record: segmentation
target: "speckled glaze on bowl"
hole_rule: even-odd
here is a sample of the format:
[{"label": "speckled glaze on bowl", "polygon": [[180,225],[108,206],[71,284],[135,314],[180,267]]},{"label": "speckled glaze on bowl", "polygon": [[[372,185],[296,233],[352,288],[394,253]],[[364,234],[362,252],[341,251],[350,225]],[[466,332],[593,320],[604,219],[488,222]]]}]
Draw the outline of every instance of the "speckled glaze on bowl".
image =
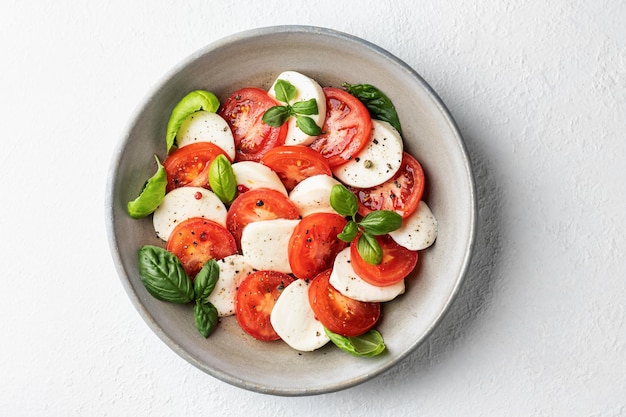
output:
[{"label": "speckled glaze on bowl", "polygon": [[[324,28],[300,26],[277,26],[246,31],[215,42],[178,65],[151,93],[133,118],[125,135],[120,142],[111,163],[106,196],[106,219],[112,256],[122,282],[136,309],[154,332],[181,357],[212,376],[238,387],[267,394],[293,396],[320,394],[352,387],[384,372],[399,362],[427,338],[451,304],[460,286],[469,263],[475,232],[475,193],[472,172],[462,139],[450,114],[436,94],[413,69],[383,49],[356,37]],[[315,352],[299,353],[280,341],[268,343],[254,340],[240,330],[234,317],[222,319],[217,329],[205,340],[196,329],[191,305],[181,306],[158,301],[146,292],[138,275],[137,251],[144,244],[162,244],[155,236],[150,217],[135,221],[126,214],[126,203],[136,197],[146,179],[154,173],[154,153],[164,160],[166,125],[172,108],[188,92],[195,89],[206,89],[215,93],[222,101],[236,89],[246,86],[269,87],[276,76],[284,70],[295,70],[314,78],[324,86],[341,86],[342,82],[373,84],[385,92],[397,107],[403,128],[406,149],[422,163],[427,183],[424,198],[439,221],[438,239],[432,247],[422,252],[414,276],[407,278],[407,292],[392,302],[383,305],[383,316],[377,327],[384,337],[388,349],[385,354],[374,358],[355,358],[330,344]]]}]

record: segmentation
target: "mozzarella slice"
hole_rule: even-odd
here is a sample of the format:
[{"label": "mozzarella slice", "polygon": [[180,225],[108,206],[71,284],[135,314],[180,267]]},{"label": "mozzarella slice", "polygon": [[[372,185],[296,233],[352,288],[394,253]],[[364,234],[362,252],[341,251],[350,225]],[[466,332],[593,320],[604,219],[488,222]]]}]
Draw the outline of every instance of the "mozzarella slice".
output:
[{"label": "mozzarella slice", "polygon": [[243,279],[253,271],[253,268],[245,262],[244,255],[234,254],[217,261],[220,269],[219,277],[215,287],[207,299],[210,302],[216,307],[219,317],[229,316],[234,314],[234,304],[236,292],[239,285]]},{"label": "mozzarella slice", "polygon": [[237,181],[238,186],[242,186],[249,190],[259,188],[268,188],[276,190],[287,196],[287,190],[277,174],[268,167],[260,163],[252,161],[242,161],[232,164],[232,168]]},{"label": "mozzarella slice", "polygon": [[197,142],[210,142],[220,147],[229,157],[231,161],[235,159],[235,142],[231,131],[226,121],[218,114],[205,111],[199,111],[192,114],[185,119],[178,130],[176,138],[178,147],[182,147]]},{"label": "mozzarella slice", "polygon": [[298,279],[287,286],[283,291],[273,307],[270,317],[270,321],[275,331],[288,345],[297,350],[302,351],[313,351],[325,345],[330,340],[324,331],[324,327],[316,318],[310,306],[308,296],[308,284],[303,280]]},{"label": "mozzarella slice", "polygon": [[372,120],[372,133],[368,143],[364,149],[356,155],[352,160],[333,169],[333,174],[346,185],[362,188],[374,187],[392,178],[400,168],[403,155],[403,142],[399,132],[388,123],[383,121]]},{"label": "mozzarella slice", "polygon": [[403,221],[402,226],[398,229],[389,233],[393,240],[400,245],[412,250],[422,250],[432,245],[437,237],[438,227],[437,221],[429,207],[424,201],[420,201],[415,212]]},{"label": "mozzarella slice", "polygon": [[241,239],[241,246],[245,261],[251,266],[258,270],[271,270],[286,273],[292,273],[288,258],[288,252],[289,242],[294,229],[300,220],[278,219],[272,220],[264,220],[251,223],[244,228]]},{"label": "mozzarella slice", "polygon": [[[326,114],[326,99],[322,87],[314,80],[300,73],[293,71],[285,71],[279,75],[267,93],[276,99],[275,85],[278,80],[284,80],[290,82],[296,89],[296,96],[289,104],[300,101],[306,101],[312,99],[316,100],[318,111],[318,115],[308,115],[319,127],[323,127]],[[288,130],[284,145],[307,145],[313,142],[316,136],[310,136],[306,134],[296,126],[296,118],[292,117],[287,120],[288,126]]]},{"label": "mozzarella slice", "polygon": [[167,241],[173,229],[182,221],[192,217],[202,217],[216,222],[226,227],[226,217],[227,211],[225,206],[217,196],[212,192],[201,187],[195,187],[189,186],[177,188],[167,193],[161,203],[154,212],[153,217],[153,225],[157,235],[162,240]]},{"label": "mozzarella slice", "polygon": [[330,176],[322,174],[306,178],[299,183],[294,187],[289,195],[290,199],[298,209],[302,218],[310,214],[318,212],[336,213],[330,204],[330,195],[332,187],[340,182]]},{"label": "mozzarella slice", "polygon": [[332,286],[343,295],[359,301],[370,302],[384,302],[392,300],[405,291],[405,287],[404,280],[389,286],[380,287],[369,284],[357,275],[351,265],[350,247],[344,249],[337,255],[329,281]]}]

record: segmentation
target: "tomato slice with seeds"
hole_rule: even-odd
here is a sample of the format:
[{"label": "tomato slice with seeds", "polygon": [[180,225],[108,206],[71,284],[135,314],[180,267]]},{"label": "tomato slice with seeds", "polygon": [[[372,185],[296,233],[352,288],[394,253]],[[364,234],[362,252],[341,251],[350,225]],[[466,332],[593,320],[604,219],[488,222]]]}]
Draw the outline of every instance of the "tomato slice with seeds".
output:
[{"label": "tomato slice with seeds", "polygon": [[425,182],[424,173],[421,164],[412,156],[404,151],[402,163],[398,171],[392,178],[380,185],[366,189],[353,187],[348,187],[353,193],[357,195],[359,202],[359,207],[358,211],[360,215],[364,216],[373,211],[378,210],[388,210],[397,212],[404,218],[409,217],[417,208],[423,194]]},{"label": "tomato slice with seeds", "polygon": [[323,89],[326,99],[327,107],[325,123],[322,129],[323,133],[309,146],[328,160],[330,167],[333,168],[349,161],[364,148],[370,138],[372,129],[371,118],[367,109],[358,99],[342,89],[329,87]]},{"label": "tomato slice with seeds", "polygon": [[197,142],[177,149],[164,160],[163,165],[166,172],[168,181],[166,189],[167,192],[179,187],[186,186],[197,186],[209,189],[208,180],[208,173],[210,164],[218,155],[222,154],[228,158],[226,152],[216,145],[209,142]]},{"label": "tomato slice with seeds", "polygon": [[320,153],[308,147],[302,146],[280,146],[270,150],[261,158],[261,162],[276,172],[288,191],[290,191],[300,182],[308,177],[321,174],[332,175],[332,171],[328,162]]},{"label": "tomato slice with seeds", "polygon": [[287,133],[287,124],[277,127],[273,127],[264,123],[262,119],[264,112],[274,106],[279,105],[266,91],[255,87],[249,87],[238,90],[228,97],[218,112],[227,122],[232,131],[236,150],[236,161],[252,160],[258,162],[269,149],[283,144]]},{"label": "tomato slice with seeds", "polygon": [[410,250],[398,244],[388,235],[375,236],[383,252],[382,262],[377,265],[370,264],[364,260],[358,252],[357,245],[352,245],[350,249],[351,263],[355,273],[365,281],[376,286],[387,286],[395,284],[401,281],[413,270],[417,263],[418,257],[418,252]]},{"label": "tomato slice with seeds", "polygon": [[358,336],[370,330],[377,322],[380,316],[380,303],[376,302],[363,302],[352,299],[343,295],[332,286],[329,281],[332,270],[326,270],[315,277],[309,284],[308,296],[311,307],[318,320],[328,329],[335,333],[348,337]]},{"label": "tomato slice with seeds", "polygon": [[348,245],[336,236],[342,231],[347,223],[346,219],[338,214],[330,213],[313,213],[303,218],[295,228],[290,239],[288,256],[293,275],[301,279],[312,279],[321,272],[332,267],[337,254]]},{"label": "tomato slice with seeds", "polygon": [[226,221],[226,227],[233,235],[239,248],[240,246],[243,229],[246,225],[252,222],[264,220],[271,220],[280,218],[289,219],[298,219],[300,216],[297,208],[288,197],[276,190],[265,188],[258,188],[246,192],[239,195],[233,202],[227,214]]},{"label": "tomato slice with seeds", "polygon": [[230,255],[237,253],[237,248],[235,240],[229,231],[223,226],[211,220],[199,217],[192,217],[181,222],[174,228],[166,244],[166,249],[178,257],[188,275],[193,279],[197,274],[205,263],[212,259],[218,260]]},{"label": "tomato slice with seeds", "polygon": [[294,278],[284,273],[273,271],[255,271],[246,277],[240,284],[236,293],[235,306],[235,312],[236,318],[241,328],[247,333],[257,339],[267,341],[276,340],[281,339],[271,324],[270,317],[273,308],[277,300],[284,288],[294,281]]}]

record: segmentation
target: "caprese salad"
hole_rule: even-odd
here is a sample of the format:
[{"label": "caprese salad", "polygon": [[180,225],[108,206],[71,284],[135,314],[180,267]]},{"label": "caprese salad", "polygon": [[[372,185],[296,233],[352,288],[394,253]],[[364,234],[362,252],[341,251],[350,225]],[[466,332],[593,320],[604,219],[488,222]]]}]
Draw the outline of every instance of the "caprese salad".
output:
[{"label": "caprese salad", "polygon": [[375,87],[367,84],[345,84],[341,87],[323,87],[309,76],[293,71],[280,73],[268,91],[255,87],[240,88],[222,102],[211,92],[200,90],[189,93],[173,108],[166,134],[166,156],[162,161],[155,155],[157,169],[136,199],[128,203],[128,213],[135,218],[151,216],[154,229],[163,246],[145,245],[139,251],[139,275],[149,293],[163,301],[193,304],[197,328],[206,338],[222,317],[234,315],[244,332],[258,340],[271,341],[280,339],[298,351],[314,351],[331,341],[342,349],[359,356],[375,356],[386,349],[382,336],[375,328],[381,314],[381,304],[392,300],[405,292],[405,279],[416,266],[419,252],[435,242],[438,221],[422,198],[425,182],[421,164],[404,149],[400,121],[391,100]]}]

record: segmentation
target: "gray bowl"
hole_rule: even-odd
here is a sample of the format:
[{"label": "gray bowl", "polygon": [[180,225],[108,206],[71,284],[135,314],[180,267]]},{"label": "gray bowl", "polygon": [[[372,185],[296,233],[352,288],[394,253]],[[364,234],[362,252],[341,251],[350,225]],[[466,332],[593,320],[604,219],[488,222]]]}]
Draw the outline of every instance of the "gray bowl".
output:
[{"label": "gray bowl", "polygon": [[[106,196],[106,220],[112,256],[122,283],[137,310],[152,330],[181,357],[212,376],[235,386],[262,393],[289,396],[320,394],[352,387],[380,374],[397,364],[427,338],[449,307],[458,291],[469,263],[475,232],[476,203],[473,177],[463,141],[453,119],[437,95],[415,71],[385,50],[359,38],[324,28],[296,26],[278,26],[246,31],[218,41],[201,50],[180,64],[157,85],[133,117],[115,152],[111,163]],[[299,353],[280,341],[268,343],[254,340],[240,330],[234,317],[222,319],[217,329],[205,340],[196,329],[191,306],[174,305],[157,300],[147,293],[138,276],[137,251],[144,244],[162,244],[155,236],[150,218],[135,221],[126,214],[126,203],[136,197],[146,179],[154,173],[154,153],[164,160],[166,125],[172,108],[188,91],[207,88],[223,100],[236,89],[246,86],[268,88],[275,77],[284,70],[295,70],[314,78],[324,86],[341,86],[342,82],[373,84],[385,92],[397,107],[403,127],[406,149],[423,164],[427,184],[424,198],[438,219],[439,229],[437,241],[431,248],[421,252],[417,270],[407,281],[407,292],[394,301],[383,305],[383,316],[377,327],[384,337],[388,352],[375,358],[355,358],[330,344],[315,352]]]}]

